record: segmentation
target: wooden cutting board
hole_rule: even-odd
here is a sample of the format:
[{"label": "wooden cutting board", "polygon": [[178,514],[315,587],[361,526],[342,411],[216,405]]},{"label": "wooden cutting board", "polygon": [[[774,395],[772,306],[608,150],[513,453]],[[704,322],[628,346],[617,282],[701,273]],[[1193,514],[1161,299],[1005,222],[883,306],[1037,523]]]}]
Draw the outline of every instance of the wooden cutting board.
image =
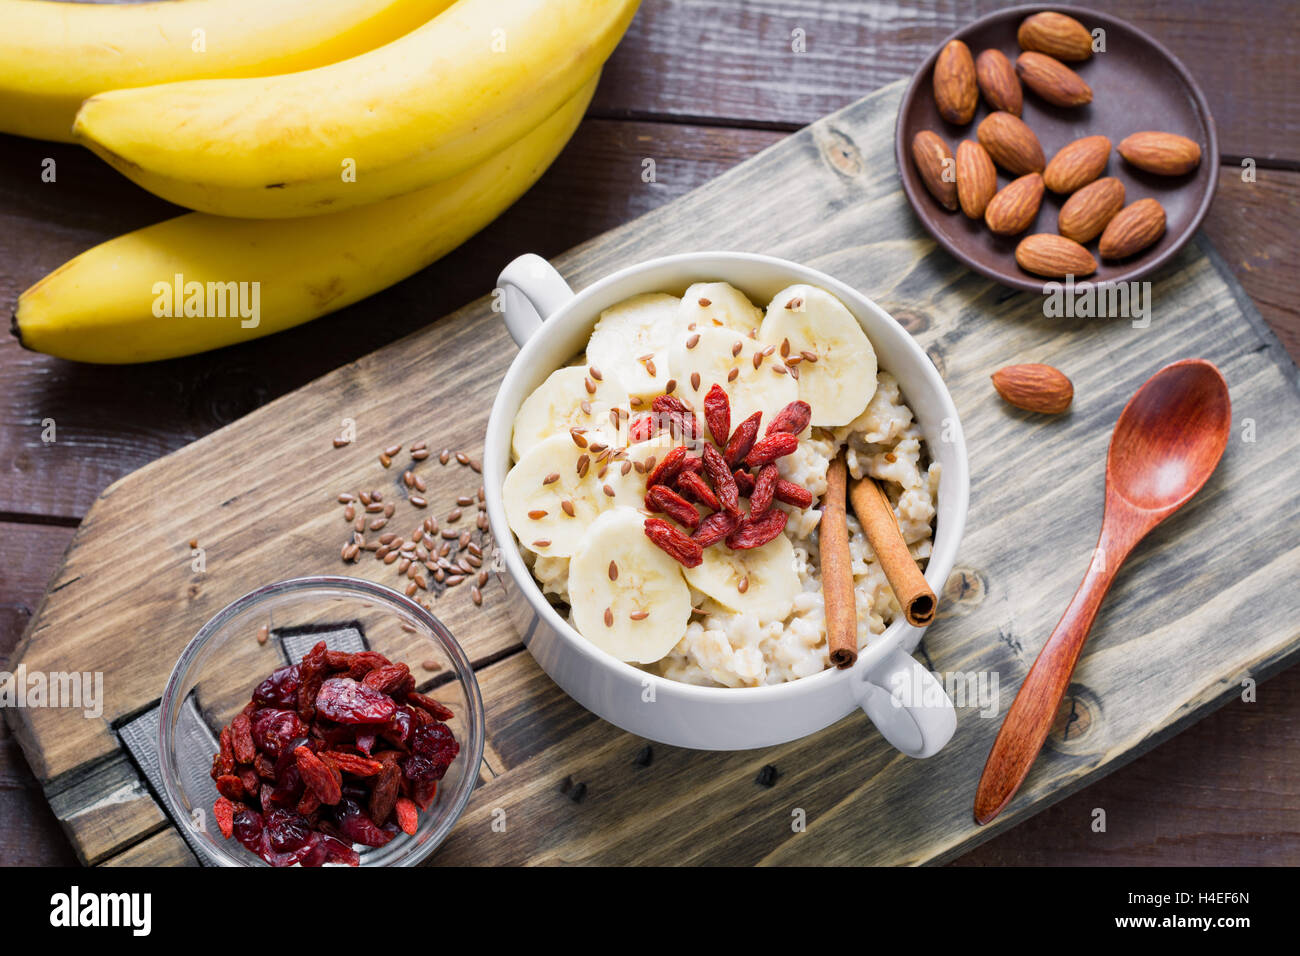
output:
[{"label": "wooden cutting board", "polygon": [[[1296,370],[1208,244],[1199,239],[1152,281],[1149,325],[1122,319],[1048,318],[1041,295],[1004,289],[963,269],[924,234],[900,192],[891,148],[901,84],[895,83],[807,128],[680,200],[570,251],[556,263],[575,288],[645,258],[698,248],[773,253],[824,269],[873,297],[916,335],[946,378],[962,416],[971,452],[972,508],[958,564],[920,654],[939,673],[999,680],[996,714],[968,700],[949,748],[926,762],[900,757],[858,713],[812,738],[758,752],[702,753],[655,745],[645,766],[644,744],[572,703],[534,664],[509,622],[499,581],[490,582],[480,609],[462,587],[441,595],[433,607],[475,660],[487,711],[488,746],[482,785],[435,861],[453,863],[921,863],[945,860],[1113,770],[1295,660],[1300,652],[1299,391]],[[342,570],[337,492],[396,480],[375,462],[383,445],[419,439],[477,456],[495,388],[516,351],[487,295],[426,329],[336,371],[110,486],[87,514],[10,664],[32,671],[103,671],[107,701],[101,719],[59,709],[7,709],[6,716],[82,857],[91,864],[194,862],[118,730],[156,704],[173,662],[200,625],[230,600],[272,579]],[[1217,362],[1231,386],[1235,427],[1223,463],[1199,496],[1140,546],[1103,608],[1048,746],[1009,810],[984,831],[970,820],[975,784],[1001,717],[1087,565],[1101,519],[1105,452],[1113,425],[1126,399],[1159,366],[1194,355]],[[1074,408],[1056,419],[1020,413],[996,399],[987,376],[1001,365],[1027,360],[1056,364],[1076,383]],[[443,512],[478,479],[467,469],[434,460],[428,465],[433,511]],[[343,450],[331,446],[344,418],[355,421],[359,440]],[[391,584],[392,568],[367,560],[354,573]],[[191,538],[205,550],[206,570],[191,570]],[[767,764],[778,772],[770,787],[755,780]]]}]

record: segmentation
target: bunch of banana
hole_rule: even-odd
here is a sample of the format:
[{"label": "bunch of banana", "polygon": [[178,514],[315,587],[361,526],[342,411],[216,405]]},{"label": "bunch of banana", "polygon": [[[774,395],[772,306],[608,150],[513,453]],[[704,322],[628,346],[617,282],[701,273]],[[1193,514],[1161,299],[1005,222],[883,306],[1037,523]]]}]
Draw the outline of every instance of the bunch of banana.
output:
[{"label": "bunch of banana", "polygon": [[[540,557],[568,561],[567,591],[575,628],[592,643],[622,660],[646,664],[662,659],[683,636],[692,610],[691,590],[701,593],[713,607],[770,620],[785,618],[802,588],[791,540],[784,533],[757,548],[706,547],[699,565],[683,568],[644,534],[647,475],[680,440],[663,430],[647,441],[632,442],[628,424],[673,382],[672,394],[697,407],[714,384],[728,393],[733,424],[760,410],[765,423],[792,401],[805,401],[812,409],[811,424],[833,428],[851,423],[864,413],[876,389],[876,352],[857,320],[833,294],[802,282],[779,291],[765,311],[754,306],[745,294],[724,281],[690,285],[682,297],[661,293],[639,294],[603,311],[587,344],[584,363],[555,370],[522,404],[513,423],[512,451],[515,461],[503,484],[507,521],[524,549]],[[773,362],[753,358],[768,349],[805,357],[799,376],[772,373]],[[612,450],[603,465],[591,449]],[[590,376],[588,364],[601,370],[598,382]]]},{"label": "bunch of banana", "polygon": [[[26,347],[79,361],[122,364],[173,357],[244,341],[307,321],[377,292],[428,265],[485,226],[531,186],[568,142],[592,97],[602,66],[634,15],[639,0],[314,0],[308,12],[300,0],[256,6],[249,0],[193,0],[95,8],[68,14],[43,40],[30,25],[55,7],[81,6],[39,0],[0,0],[0,17],[23,7],[22,30],[0,37],[0,129],[55,138],[75,106],[74,134],[137,183],[197,211],[103,243],[68,262],[21,295],[12,329]],[[49,65],[59,56],[94,43],[90,15],[123,55],[106,63],[89,54],[66,76]],[[219,36],[221,56],[195,65],[180,55],[174,39],[189,33],[204,28],[208,50]],[[113,14],[133,18],[134,26],[107,28]],[[138,87],[143,78],[181,80]]]}]

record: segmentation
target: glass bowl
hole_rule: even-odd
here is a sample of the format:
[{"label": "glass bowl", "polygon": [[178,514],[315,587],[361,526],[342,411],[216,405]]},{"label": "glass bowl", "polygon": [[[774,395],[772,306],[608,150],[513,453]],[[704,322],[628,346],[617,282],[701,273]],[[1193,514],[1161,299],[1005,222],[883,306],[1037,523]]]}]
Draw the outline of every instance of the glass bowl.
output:
[{"label": "glass bowl", "polygon": [[478,778],[484,744],[484,714],[478,684],[467,656],[443,624],[416,602],[387,587],[364,580],[338,576],[314,576],[268,584],[237,599],[208,621],[186,647],[167,682],[160,705],[159,752],[164,794],[188,843],[205,864],[233,866],[266,865],[234,838],[224,839],[210,817],[217,794],[210,772],[219,732],[247,705],[256,686],[275,669],[298,661],[317,641],[325,640],[330,649],[354,651],[369,649],[410,666],[419,690],[447,705],[456,715],[447,722],[460,746],[428,809],[421,812],[415,834],[400,833],[382,847],[356,847],[363,866],[411,866],[425,859],[446,836],[465,807]]}]

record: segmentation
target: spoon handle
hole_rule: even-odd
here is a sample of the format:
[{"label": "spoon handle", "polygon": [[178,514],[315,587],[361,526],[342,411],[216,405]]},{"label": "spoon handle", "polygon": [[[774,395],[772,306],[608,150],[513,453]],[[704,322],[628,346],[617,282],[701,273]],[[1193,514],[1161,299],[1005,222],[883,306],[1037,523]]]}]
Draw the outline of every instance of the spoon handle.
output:
[{"label": "spoon handle", "polygon": [[1056,627],[1040,652],[1009,710],[996,738],[982,774],[975,797],[974,816],[977,823],[986,824],[996,817],[1016,793],[1041,749],[1051,728],[1083,645],[1099,608],[1115,577],[1122,555],[1112,564],[1099,562],[1097,556],[1108,554],[1103,542],[1099,542],[1094,561]]}]

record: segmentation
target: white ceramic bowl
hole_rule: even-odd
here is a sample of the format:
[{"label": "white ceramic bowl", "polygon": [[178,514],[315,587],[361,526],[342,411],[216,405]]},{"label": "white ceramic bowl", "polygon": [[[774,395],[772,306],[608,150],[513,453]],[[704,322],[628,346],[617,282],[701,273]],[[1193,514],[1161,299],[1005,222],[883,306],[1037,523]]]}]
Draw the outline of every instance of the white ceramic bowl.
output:
[{"label": "white ceramic bowl", "polygon": [[582,352],[601,311],[626,298],[646,291],[681,294],[696,281],[728,281],[762,307],[781,289],[795,282],[811,283],[836,295],[858,319],[875,347],[881,367],[895,375],[923,430],[931,454],[942,466],[934,542],[925,577],[938,594],[952,569],[968,508],[969,474],[964,438],[951,396],[930,360],[911,336],[875,303],[827,274],[783,259],[745,253],[703,252],[664,257],[622,269],[575,294],[549,263],[533,254],[517,258],[500,275],[506,325],[521,350],[505,376],[492,409],[485,441],[484,471],[488,516],[507,574],[511,608],[526,647],[553,680],[583,706],[627,731],[666,744],[709,750],[749,749],[782,743],[819,731],[861,707],[889,742],[908,755],[926,758],[948,742],[956,726],[956,714],[940,683],[911,656],[923,633],[899,618],[869,644],[851,669],[834,669],[780,685],[746,688],[700,687],[662,678],[615,659],[588,642],[548,603],[525,564],[505,516],[501,487],[509,469],[513,418],[523,401],[549,374]]}]

